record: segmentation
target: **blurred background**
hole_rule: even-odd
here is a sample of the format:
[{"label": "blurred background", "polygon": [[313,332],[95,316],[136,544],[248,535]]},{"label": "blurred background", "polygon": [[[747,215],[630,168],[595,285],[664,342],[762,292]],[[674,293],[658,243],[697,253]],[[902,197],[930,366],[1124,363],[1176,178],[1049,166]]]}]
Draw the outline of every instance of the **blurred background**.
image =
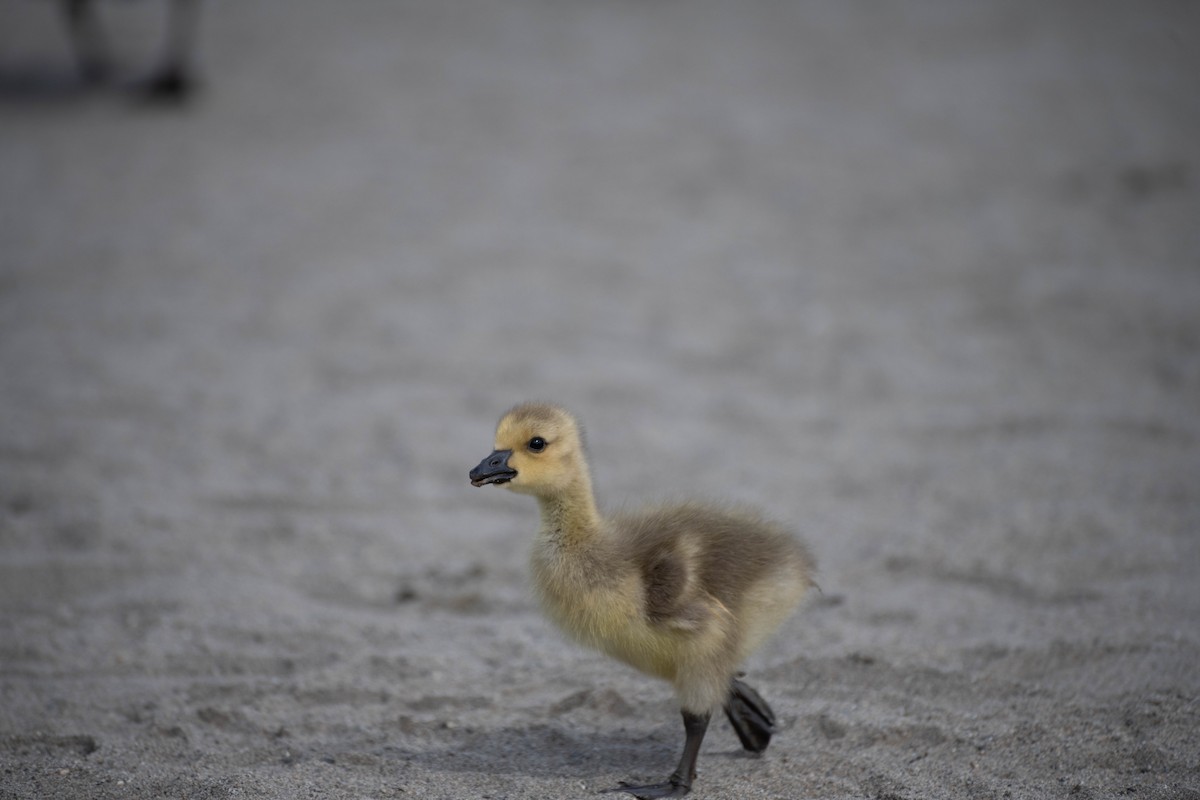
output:
[{"label": "blurred background", "polygon": [[[371,657],[405,661],[422,696],[466,696],[495,668],[480,655],[512,644],[514,670],[602,669],[543,629],[525,593],[524,554],[536,511],[524,498],[469,487],[465,473],[489,450],[497,416],[521,399],[552,399],[573,408],[588,428],[600,500],[611,506],[691,494],[757,504],[804,535],[822,561],[823,600],[762,657],[777,681],[792,685],[795,671],[826,676],[825,697],[796,694],[794,703],[826,703],[843,672],[802,660],[856,658],[951,671],[995,663],[1006,679],[1051,687],[1029,716],[1095,693],[1144,709],[1147,697],[1174,697],[1173,727],[1153,735],[1150,777],[1124,754],[1097,776],[1087,747],[1060,771],[1093,790],[1153,778],[1200,792],[1194,783],[1200,563],[1200,54],[1200,7],[1185,3],[510,2],[202,1],[192,62],[197,91],[176,103],[145,104],[132,89],[161,58],[167,3],[97,2],[114,60],[106,82],[82,80],[57,3],[0,0],[0,689],[0,727],[22,791],[67,753],[94,776],[131,769],[34,736],[94,733],[110,752],[138,753],[166,788],[179,781],[185,752],[137,750],[147,718],[208,757],[215,794],[260,773],[230,755],[222,737],[264,737],[287,712],[262,701],[261,677],[290,658],[292,680],[309,687],[392,685]],[[799,744],[843,770],[810,790],[856,795],[967,786],[952,757],[938,783],[866,771],[824,727]],[[406,711],[417,732],[395,729],[397,695],[372,718],[352,693],[337,704],[372,740],[427,754],[440,711]],[[793,707],[850,729],[912,710],[881,705]],[[1059,773],[1029,759],[1014,780],[1036,787]],[[217,675],[243,691],[225,707],[204,692]],[[110,718],[149,693],[157,710]],[[944,740],[970,740],[953,708]],[[663,693],[624,673],[630,692]],[[409,776],[445,772],[434,756]],[[310,743],[333,736],[310,719]],[[988,790],[1008,780],[998,760]],[[1079,720],[1101,713],[1080,699]],[[421,641],[451,642],[436,656]]]}]

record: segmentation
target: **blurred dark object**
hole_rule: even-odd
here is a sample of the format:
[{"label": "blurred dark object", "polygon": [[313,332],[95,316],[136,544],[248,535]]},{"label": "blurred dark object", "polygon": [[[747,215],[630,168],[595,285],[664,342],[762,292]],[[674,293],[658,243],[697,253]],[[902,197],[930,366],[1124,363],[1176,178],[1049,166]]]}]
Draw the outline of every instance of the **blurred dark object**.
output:
[{"label": "blurred dark object", "polygon": [[[198,0],[170,0],[160,64],[148,78],[138,84],[137,91],[146,102],[165,105],[185,103],[194,96],[197,86],[192,59],[198,16]],[[60,0],[67,23],[79,70],[84,81],[89,84],[100,84],[109,81],[113,71],[111,58],[103,27],[99,19],[94,0]]]}]

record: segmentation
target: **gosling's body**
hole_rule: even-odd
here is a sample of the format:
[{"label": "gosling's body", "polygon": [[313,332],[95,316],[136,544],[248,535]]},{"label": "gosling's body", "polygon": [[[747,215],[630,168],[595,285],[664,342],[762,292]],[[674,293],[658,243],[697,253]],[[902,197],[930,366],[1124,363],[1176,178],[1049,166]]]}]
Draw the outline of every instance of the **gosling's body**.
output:
[{"label": "gosling's body", "polygon": [[475,486],[493,482],[538,498],[543,520],[531,557],[534,588],[546,615],[573,638],[673,685],[681,706],[687,738],[678,770],[663,784],[619,787],[640,797],[681,796],[691,788],[698,751],[711,713],[723,707],[746,749],[757,752],[767,748],[775,716],[758,694],[734,677],[743,661],[792,612],[812,583],[813,562],[804,547],[782,528],[749,512],[691,503],[605,517],[596,508],[579,426],[571,415],[559,407],[526,403],[507,412],[497,427],[495,451],[470,473]]},{"label": "gosling's body", "polygon": [[729,679],[759,643],[793,610],[809,584],[807,563],[786,533],[748,514],[693,504],[610,518],[596,518],[573,531],[544,526],[535,542],[532,558],[534,586],[546,614],[571,636],[646,673],[672,682],[683,707],[699,712],[719,708],[727,696]]}]

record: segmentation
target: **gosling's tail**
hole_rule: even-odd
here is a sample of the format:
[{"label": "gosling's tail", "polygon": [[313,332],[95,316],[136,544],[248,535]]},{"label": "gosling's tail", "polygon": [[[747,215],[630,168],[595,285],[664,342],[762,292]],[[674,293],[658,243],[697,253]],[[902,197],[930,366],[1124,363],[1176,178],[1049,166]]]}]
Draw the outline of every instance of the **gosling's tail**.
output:
[{"label": "gosling's tail", "polygon": [[759,753],[767,749],[771,736],[774,731],[775,714],[765,700],[752,688],[735,677],[731,682],[729,698],[724,706],[724,710],[744,749],[750,752]]}]

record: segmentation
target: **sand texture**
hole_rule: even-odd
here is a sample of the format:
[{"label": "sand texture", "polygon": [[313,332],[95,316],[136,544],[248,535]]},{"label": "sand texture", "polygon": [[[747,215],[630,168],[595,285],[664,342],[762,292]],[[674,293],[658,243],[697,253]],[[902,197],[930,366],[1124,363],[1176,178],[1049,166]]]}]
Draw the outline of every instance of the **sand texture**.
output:
[{"label": "sand texture", "polygon": [[683,732],[669,687],[569,643],[540,617],[527,586],[527,552],[538,514],[531,499],[467,483],[504,409],[525,398],[561,401],[585,421],[600,504],[613,509],[688,495],[752,505],[793,527],[819,557],[822,592],[747,664],[748,680],[776,707],[781,728],[764,758],[745,758],[725,720],[714,723],[700,757],[696,798],[1200,798],[1200,27],[1200,5],[1183,2],[836,2],[215,0],[205,6],[200,99],[180,109],[141,107],[123,89],[154,58],[158,4],[106,4],[121,63],[108,90],[80,86],[53,3],[0,0],[0,798],[588,798],[624,779],[662,779],[677,760]]}]

